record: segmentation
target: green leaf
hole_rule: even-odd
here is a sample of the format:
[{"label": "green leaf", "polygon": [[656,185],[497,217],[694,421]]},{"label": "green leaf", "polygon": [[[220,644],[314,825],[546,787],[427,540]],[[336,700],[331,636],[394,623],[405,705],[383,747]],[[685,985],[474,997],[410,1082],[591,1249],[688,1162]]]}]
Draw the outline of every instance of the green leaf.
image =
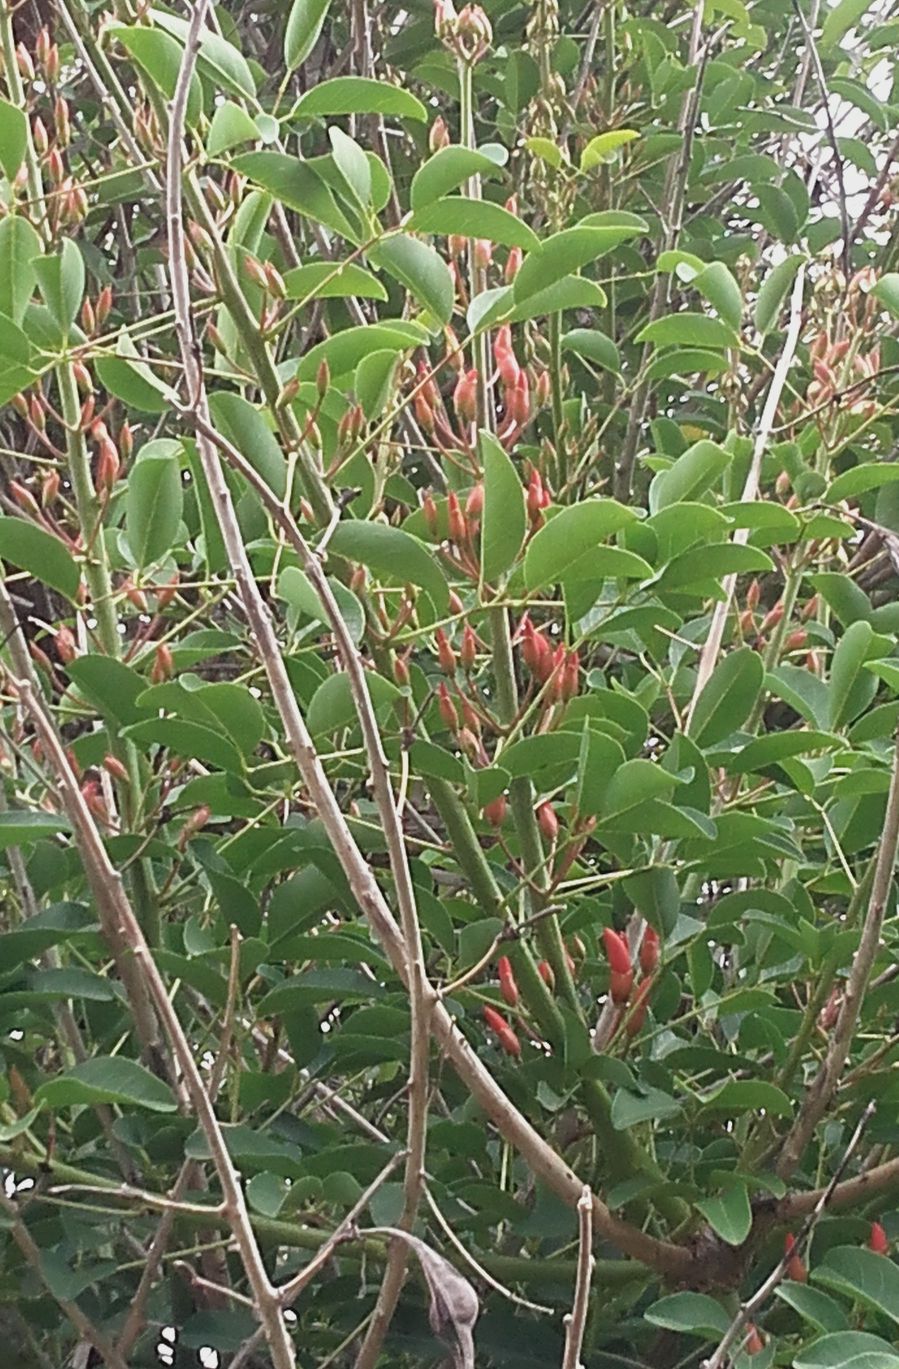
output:
[{"label": "green leaf", "polygon": [[620,354],[614,341],[605,334],[596,329],[577,328],[564,333],[561,339],[562,350],[568,350],[605,369],[617,373],[621,371]]},{"label": "green leaf", "polygon": [[754,319],[755,327],[762,336],[766,335],[777,322],[784,299],[791,288],[799,268],[807,259],[804,254],[798,253],[786,257],[771,269],[760,287],[754,311]]},{"label": "green leaf", "polygon": [[778,1087],[764,1080],[728,1080],[704,1100],[703,1110],[737,1114],[748,1111],[764,1110],[771,1115],[789,1118],[792,1114],[792,1105],[786,1094]]},{"label": "green leaf", "polygon": [[356,242],[358,233],[337,203],[330,189],[308,162],[278,151],[263,150],[244,153],[232,159],[233,168],[259,185],[287,207],[331,229],[352,242]]},{"label": "green leaf", "polygon": [[[24,846],[69,830],[68,821],[60,816],[42,811],[7,809],[0,812],[0,849],[5,849],[11,846]],[[8,968],[10,963],[4,959],[4,965]]]},{"label": "green leaf", "polygon": [[424,122],[429,118],[425,106],[409,91],[382,81],[359,76],[335,77],[312,86],[296,103],[291,113],[291,118],[309,118],[359,114],[378,114]]},{"label": "green leaf", "polygon": [[752,712],[762,688],[764,668],[759,654],[747,646],[729,653],[719,662],[698,698],[688,732],[700,747],[707,747],[716,744],[737,730]]},{"label": "green leaf", "polygon": [[899,273],[884,273],[869,292],[873,297],[881,302],[894,317],[899,317]]},{"label": "green leaf", "polygon": [[509,211],[489,201],[471,200],[461,196],[449,196],[428,203],[413,213],[406,226],[413,230],[443,235],[483,239],[506,246],[516,246],[528,251],[539,248],[539,240],[531,228]]},{"label": "green leaf", "polygon": [[0,314],[0,404],[4,403],[20,390],[28,387],[35,378],[35,374],[30,367],[32,349],[27,334],[16,325],[13,319],[4,314]]},{"label": "green leaf", "polygon": [[[314,736],[335,731],[356,724],[357,714],[347,675],[342,672],[327,677],[317,689],[310,702],[307,713],[308,726]],[[377,710],[386,705],[390,705],[401,695],[401,691],[392,681],[372,670],[365,676],[373,706]]]},{"label": "green leaf", "polygon": [[648,1121],[659,1121],[677,1115],[681,1110],[681,1104],[669,1094],[659,1089],[647,1086],[638,1094],[622,1088],[617,1091],[612,1102],[611,1115],[612,1126],[617,1131],[624,1131]]},{"label": "green leaf", "polygon": [[823,497],[829,503],[835,503],[883,486],[899,480],[899,462],[887,461],[861,463],[843,472],[834,479],[827,488]]},{"label": "green leaf", "polygon": [[664,571],[658,583],[659,592],[691,587],[693,592],[705,592],[705,586],[723,576],[747,572],[760,572],[769,573],[775,568],[771,557],[757,548],[745,545],[726,543],[694,548],[677,557]]},{"label": "green leaf", "polygon": [[848,1330],[848,1322],[842,1308],[831,1298],[821,1291],[806,1284],[789,1281],[779,1284],[775,1291],[776,1296],[793,1308],[800,1316],[822,1333]]},{"label": "green leaf", "polygon": [[794,1369],[851,1369],[899,1369],[899,1357],[889,1343],[872,1334],[856,1331],[842,1331],[822,1336],[803,1349],[793,1360]]},{"label": "green leaf", "polygon": [[284,39],[284,59],[288,71],[293,71],[305,61],[317,43],[329,11],[331,0],[293,0],[287,22]]},{"label": "green leaf", "polygon": [[635,338],[636,342],[650,342],[659,346],[683,346],[714,349],[718,348],[737,347],[739,340],[735,331],[723,321],[704,314],[683,312],[663,317],[645,325]]},{"label": "green leaf", "polygon": [[85,285],[85,268],[80,249],[73,239],[67,238],[63,241],[60,253],[54,256],[42,257],[34,262],[34,270],[39,282],[42,296],[51,314],[66,337],[69,333],[77,317],[83,300]]},{"label": "green leaf", "polygon": [[27,572],[37,580],[52,587],[73,601],[77,598],[80,582],[80,572],[68,549],[60,539],[36,525],[14,516],[0,515],[0,558]]},{"label": "green leaf", "polygon": [[716,261],[704,268],[690,282],[712,305],[721,319],[736,332],[740,327],[743,310],[743,298],[739,287],[733,275],[723,262]]},{"label": "green leaf", "polygon": [[705,1294],[690,1292],[680,1292],[665,1297],[651,1305],[644,1313],[644,1318],[652,1324],[675,1331],[710,1339],[720,1337],[730,1328],[731,1316],[717,1301]]},{"label": "green leaf", "polygon": [[734,1183],[726,1189],[723,1194],[698,1201],[694,1205],[705,1217],[714,1231],[729,1245],[740,1246],[747,1237],[752,1225],[752,1214],[747,1187],[742,1183]]},{"label": "green leaf", "polygon": [[365,417],[370,421],[380,418],[386,411],[395,390],[396,376],[400,358],[398,351],[372,351],[360,360],[356,369],[353,385],[356,400],[361,406]]},{"label": "green leaf", "polygon": [[0,164],[8,181],[13,181],[24,159],[27,143],[27,122],[25,112],[17,106],[0,98]]},{"label": "green leaf", "polygon": [[811,1276],[814,1282],[846,1295],[899,1324],[899,1267],[889,1258],[863,1247],[843,1246],[828,1250],[824,1262],[815,1266]]},{"label": "green leaf", "polygon": [[345,328],[311,349],[304,355],[297,368],[297,375],[300,380],[314,380],[322,361],[327,360],[333,380],[354,372],[360,361],[373,351],[404,351],[427,343],[428,333],[418,325],[404,320],[390,320],[382,323]]},{"label": "green leaf", "polygon": [[160,414],[168,409],[176,397],[171,389],[157,377],[148,365],[140,360],[136,349],[127,332],[123,331],[119,336],[115,353],[98,357],[95,364],[97,373],[104,387],[117,398],[122,400],[126,406],[145,413]]},{"label": "green leaf", "polygon": [[372,179],[371,168],[366,154],[358,144],[337,126],[328,128],[328,136],[332,151],[333,160],[358,207],[364,211],[370,207],[372,195]]},{"label": "green leaf", "polygon": [[243,758],[231,740],[209,727],[179,718],[162,717],[144,719],[127,727],[124,731],[135,743],[146,746],[158,745],[179,755],[199,760],[205,764],[239,775],[243,769]]},{"label": "green leaf", "polygon": [[[118,23],[107,25],[107,32],[123,45],[135,63],[169,100],[173,98],[183,58],[183,46],[171,34],[145,24],[130,26]],[[194,73],[191,78],[186,115],[187,123],[192,126],[198,122],[202,111],[202,89],[198,75]]]},{"label": "green leaf", "polygon": [[286,272],[284,279],[287,297],[291,299],[335,298],[351,296],[387,301],[387,292],[375,276],[355,263],[310,262]]},{"label": "green leaf", "polygon": [[649,499],[650,511],[654,513],[669,506],[689,501],[704,493],[714,485],[733,459],[732,454],[713,442],[704,439],[695,443],[679,456],[670,468],[657,474],[651,483]]},{"label": "green leaf", "polygon": [[804,729],[796,731],[775,732],[752,741],[742,748],[727,764],[728,773],[739,774],[762,770],[792,756],[809,754],[813,752],[832,750],[844,745],[841,739],[830,733]]},{"label": "green leaf", "polygon": [[536,136],[526,138],[525,145],[528,151],[555,169],[561,168],[567,161],[558,145],[550,139]]},{"label": "green leaf", "polygon": [[137,566],[142,569],[173,550],[182,516],[183,496],[179,458],[182,445],[179,440],[161,438],[146,443],[139,451],[127,480],[125,523],[126,535]]},{"label": "green leaf", "polygon": [[579,225],[552,235],[529,253],[516,275],[513,287],[515,302],[519,303],[545,289],[564,277],[606,254],[642,231],[631,223],[622,223],[618,225],[598,226]]},{"label": "green leaf", "polygon": [[42,245],[40,237],[29,221],[20,215],[7,215],[0,223],[0,311],[12,318],[17,325],[21,323],[32,294],[37,277],[35,258],[41,257]]},{"label": "green leaf", "polygon": [[456,145],[452,145],[440,149],[420,166],[413,177],[410,192],[410,203],[413,211],[418,211],[449,194],[470,178],[477,175],[482,177],[499,174],[501,169],[494,160],[480,152]]},{"label": "green leaf", "polygon": [[[303,570],[295,567],[288,567],[279,576],[277,594],[301,613],[316,620],[330,631],[330,622],[317,592]],[[354,642],[358,643],[363,635],[365,623],[364,609],[355,595],[338,581],[331,579],[329,583],[338,605],[341,617],[346,625]]]},{"label": "green leaf", "polygon": [[232,101],[225,101],[216,107],[206,139],[206,150],[209,157],[214,158],[235,146],[245,142],[254,142],[260,139],[259,128],[242,106]]},{"label": "green leaf", "polygon": [[877,652],[873,630],[868,622],[859,621],[852,624],[846,629],[833,654],[831,665],[829,687],[829,715],[828,726],[834,730],[853,720],[870,700],[872,694],[865,697],[868,686],[872,683],[870,675],[861,673],[864,663]]},{"label": "green leaf", "polygon": [[88,653],[78,657],[67,666],[67,673],[81,694],[103,717],[121,724],[135,723],[147,715],[136,701],[146,688],[146,682],[140,674],[125,663],[101,654]]},{"label": "green leaf", "polygon": [[585,720],[577,769],[578,778],[575,800],[575,809],[581,818],[599,815],[605,810],[610,782],[620,766],[624,765],[625,755],[621,745],[612,737],[589,725]]},{"label": "green leaf", "polygon": [[530,541],[525,560],[525,583],[530,590],[544,585],[561,582],[569,570],[586,555],[594,552],[600,542],[636,519],[633,511],[612,499],[592,499],[563,509],[548,520]]},{"label": "green leaf", "polygon": [[514,465],[498,441],[489,432],[481,432],[479,440],[481,458],[484,474],[484,502],[481,539],[481,574],[485,582],[492,583],[513,565],[523,544],[527,527],[524,490]]},{"label": "green leaf", "polygon": [[854,28],[872,6],[873,0],[841,0],[825,14],[820,40],[822,48],[828,48],[836,46],[850,29]]},{"label": "green leaf", "polygon": [[393,526],[359,520],[344,520],[336,528],[330,543],[330,550],[351,560],[361,562],[379,575],[383,575],[400,584],[412,583],[424,589],[439,610],[444,610],[448,603],[448,586],[442,571],[428,547],[410,534]]},{"label": "green leaf", "polygon": [[114,1103],[124,1107],[133,1106],[161,1113],[176,1112],[177,1104],[168,1086],[138,1063],[122,1056],[93,1057],[42,1084],[35,1092],[35,1100],[53,1109],[81,1104]]},{"label": "green leaf", "polygon": [[[237,95],[254,99],[256,92],[256,85],[250,66],[239,50],[231,43],[210,28],[204,27],[201,31],[198,58],[198,68],[201,74]],[[174,35],[182,47],[187,41],[190,25],[187,20],[161,9],[150,10],[155,25]]]},{"label": "green leaf", "polygon": [[406,234],[387,238],[368,254],[370,263],[387,271],[403,284],[421,305],[429,311],[441,325],[449,324],[454,309],[455,289],[449,267],[432,246]]},{"label": "green leaf", "polygon": [[585,172],[600,164],[614,160],[616,152],[623,146],[640,137],[639,131],[625,128],[605,132],[592,138],[583,149],[580,160],[580,171]]}]

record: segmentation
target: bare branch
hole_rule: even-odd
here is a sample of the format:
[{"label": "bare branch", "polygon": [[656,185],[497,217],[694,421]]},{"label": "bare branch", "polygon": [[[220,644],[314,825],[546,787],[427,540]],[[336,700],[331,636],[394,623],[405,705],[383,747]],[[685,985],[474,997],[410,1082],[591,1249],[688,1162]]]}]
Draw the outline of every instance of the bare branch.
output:
[{"label": "bare branch", "polygon": [[578,1259],[574,1298],[571,1313],[566,1316],[566,1339],[561,1369],[580,1369],[580,1358],[589,1304],[590,1288],[594,1264],[592,1249],[592,1202],[589,1188],[585,1188],[577,1207],[579,1235],[578,1244]]}]

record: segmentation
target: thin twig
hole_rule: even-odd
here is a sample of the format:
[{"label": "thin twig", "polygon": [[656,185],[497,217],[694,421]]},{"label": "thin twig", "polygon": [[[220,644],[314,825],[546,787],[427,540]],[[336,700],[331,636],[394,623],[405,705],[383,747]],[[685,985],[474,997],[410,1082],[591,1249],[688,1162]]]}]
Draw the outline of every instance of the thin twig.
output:
[{"label": "thin twig", "polygon": [[578,1259],[572,1312],[566,1316],[566,1340],[561,1369],[580,1369],[580,1358],[589,1305],[590,1289],[595,1258],[592,1253],[592,1202],[589,1188],[585,1188],[577,1207],[578,1217]]},{"label": "thin twig", "polygon": [[875,1110],[874,1101],[868,1104],[858,1123],[831,1181],[818,1197],[814,1207],[804,1223],[789,1251],[783,1255],[775,1268],[755,1293],[740,1309],[711,1357],[703,1362],[702,1369],[723,1369],[730,1356],[729,1352],[748,1321],[752,1319],[783,1279],[790,1260],[794,1255],[802,1253],[808,1246],[819,1218],[830,1203],[840,1179],[857,1147]]},{"label": "thin twig", "polygon": [[787,1179],[795,1170],[818,1124],[828,1107],[851,1049],[855,1028],[880,945],[882,924],[895,869],[899,839],[899,735],[897,735],[885,817],[866,916],[845,988],[839,1015],[823,1062],[805,1097],[782,1149],[776,1173]]},{"label": "thin twig", "polygon": [[[80,1337],[91,1345],[110,1369],[128,1369],[128,1365],[114,1345],[94,1325],[76,1302],[54,1294],[50,1288],[51,1295],[79,1333]],[[14,1242],[41,1282],[45,1282],[42,1270],[41,1252],[20,1215],[17,1205],[0,1186],[0,1208],[6,1215]]]},{"label": "thin twig", "polygon": [[[741,502],[751,502],[757,497],[762,460],[768,445],[770,433],[798,344],[802,320],[802,310],[805,275],[804,267],[800,265],[792,290],[789,321],[784,343],[769,387],[756,436],[752,458],[741,496]],[[732,573],[722,581],[723,597],[716,602],[705,643],[698,664],[696,682],[687,712],[686,725],[688,730],[700,696],[717,663],[738,577]],[[736,529],[733,539],[735,545],[745,544],[749,536],[749,529]]]},{"label": "thin twig", "polygon": [[845,182],[844,165],[834,124],[826,78],[815,38],[802,10],[799,0],[792,0],[793,8],[802,27],[819,88],[823,107],[827,135],[834,161],[838,188],[838,205],[841,225],[843,270],[847,283],[851,273],[851,236]]}]

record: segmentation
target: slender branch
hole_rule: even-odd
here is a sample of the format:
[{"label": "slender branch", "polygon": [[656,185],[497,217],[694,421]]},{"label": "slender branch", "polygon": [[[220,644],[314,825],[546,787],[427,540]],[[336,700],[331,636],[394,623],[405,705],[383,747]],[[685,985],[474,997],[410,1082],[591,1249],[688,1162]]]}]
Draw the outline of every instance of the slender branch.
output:
[{"label": "slender branch", "polygon": [[865,920],[844,992],[841,1008],[824,1060],[806,1095],[784,1144],[777,1166],[777,1173],[785,1179],[797,1168],[816,1127],[828,1108],[851,1049],[855,1028],[879,948],[884,914],[894,874],[899,843],[899,735],[897,735],[885,817]]},{"label": "slender branch", "polygon": [[[126,1361],[104,1334],[97,1329],[76,1302],[54,1294],[48,1285],[48,1290],[81,1337],[95,1349],[109,1369],[128,1369]],[[5,1213],[14,1240],[26,1261],[30,1265],[41,1282],[45,1282],[42,1270],[41,1252],[22,1219],[17,1205],[0,1185],[0,1211]]]},{"label": "slender branch", "polygon": [[819,1195],[814,1207],[796,1236],[794,1246],[781,1257],[776,1267],[749,1300],[741,1306],[712,1356],[703,1363],[702,1369],[723,1369],[730,1357],[730,1351],[743,1329],[762,1307],[783,1279],[791,1258],[808,1247],[817,1221],[831,1201],[839,1181],[856,1149],[875,1110],[875,1104],[870,1102],[859,1121],[830,1183]]},{"label": "slender branch", "polygon": [[[802,308],[805,272],[801,265],[797,273],[791,296],[789,323],[781,352],[769,387],[757,432],[751,461],[741,496],[741,502],[752,502],[758,493],[761,464],[798,343],[802,320]],[[699,661],[695,686],[687,712],[686,725],[688,730],[700,696],[717,663],[737,581],[737,574],[730,574],[722,581],[723,597],[716,602],[706,640]],[[733,544],[742,545],[748,540],[749,529],[739,529],[734,533]]]},{"label": "slender branch", "polygon": [[589,1305],[590,1289],[594,1263],[592,1251],[592,1203],[589,1189],[585,1188],[577,1207],[579,1232],[577,1273],[572,1311],[566,1317],[566,1339],[561,1369],[580,1369],[580,1358]]},{"label": "slender branch", "polygon": [[843,270],[847,283],[851,273],[851,254],[852,238],[848,212],[843,159],[840,150],[832,113],[830,95],[816,40],[803,12],[799,0],[792,0],[793,8],[802,28],[819,89],[824,113],[827,136],[834,160],[838,192],[838,205],[841,225]]}]

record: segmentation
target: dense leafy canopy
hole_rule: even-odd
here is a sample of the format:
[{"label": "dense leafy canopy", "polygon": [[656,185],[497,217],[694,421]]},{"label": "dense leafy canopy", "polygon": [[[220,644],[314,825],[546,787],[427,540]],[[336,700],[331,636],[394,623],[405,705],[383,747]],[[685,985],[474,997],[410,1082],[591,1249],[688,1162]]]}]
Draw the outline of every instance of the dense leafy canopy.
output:
[{"label": "dense leafy canopy", "polygon": [[0,400],[3,406],[0,1075],[0,1326],[23,1364],[129,1364],[422,1364],[572,1366],[899,1367],[896,1090],[899,621],[897,22],[880,0],[701,0],[697,6],[490,0],[483,7],[380,0],[98,8],[81,0],[17,7],[0,6]]}]

